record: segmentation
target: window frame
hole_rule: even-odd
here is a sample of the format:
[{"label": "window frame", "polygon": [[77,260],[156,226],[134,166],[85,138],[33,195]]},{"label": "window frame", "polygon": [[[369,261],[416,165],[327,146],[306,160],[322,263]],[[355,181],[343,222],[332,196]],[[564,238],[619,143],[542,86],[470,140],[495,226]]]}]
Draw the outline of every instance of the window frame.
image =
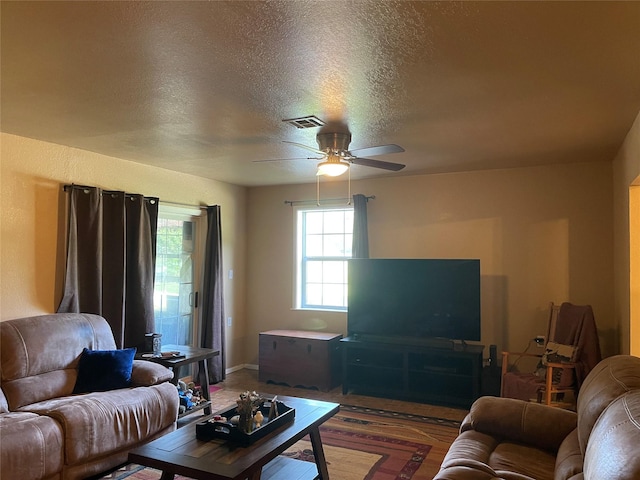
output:
[{"label": "window frame", "polygon": [[[335,210],[346,211],[350,211],[354,214],[354,209],[352,205],[340,205],[330,206],[323,205],[319,206],[294,206],[294,236],[295,234],[294,243],[295,247],[294,258],[293,310],[316,311],[325,311],[346,313],[348,308],[346,296],[344,306],[308,304],[303,302],[306,297],[305,287],[306,285],[306,262],[310,259],[320,259],[330,261],[340,261],[345,262],[345,290],[348,279],[348,260],[353,258],[352,253],[348,256],[325,256],[303,257],[306,228],[306,220],[303,215],[307,212],[325,212]],[[353,224],[351,224],[351,231],[347,233],[343,230],[342,235],[353,235]],[[346,290],[344,294],[349,294]]]}]

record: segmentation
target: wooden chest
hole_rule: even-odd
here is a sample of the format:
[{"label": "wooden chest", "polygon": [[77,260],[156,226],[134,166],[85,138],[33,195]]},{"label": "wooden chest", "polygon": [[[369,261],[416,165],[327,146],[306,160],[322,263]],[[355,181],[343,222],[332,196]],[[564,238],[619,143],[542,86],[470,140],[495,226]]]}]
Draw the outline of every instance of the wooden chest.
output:
[{"label": "wooden chest", "polygon": [[283,384],[295,387],[315,388],[320,390],[327,391],[341,384],[341,365],[340,344],[341,334],[334,333],[291,330],[272,330],[259,333],[259,381]]}]

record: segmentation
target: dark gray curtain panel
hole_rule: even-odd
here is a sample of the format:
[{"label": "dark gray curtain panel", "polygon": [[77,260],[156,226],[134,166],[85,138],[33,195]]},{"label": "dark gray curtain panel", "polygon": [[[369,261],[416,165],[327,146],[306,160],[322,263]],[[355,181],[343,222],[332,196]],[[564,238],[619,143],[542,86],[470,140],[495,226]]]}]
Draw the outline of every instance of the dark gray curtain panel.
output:
[{"label": "dark gray curtain panel", "polygon": [[158,199],[123,192],[103,191],[97,187],[71,186],[69,190],[68,237],[64,292],[57,312],[95,313],[103,316],[110,323],[118,347],[144,347],[144,334],[155,330],[153,295],[158,207]]},{"label": "dark gray curtain panel", "polygon": [[221,208],[217,206],[207,206],[207,229],[204,272],[202,302],[201,347],[215,349],[220,351],[220,355],[208,360],[209,383],[216,383],[225,379],[225,334],[223,286],[222,243],[221,220]]},{"label": "dark gray curtain panel", "polygon": [[354,219],[352,243],[352,258],[369,258],[368,226],[367,215],[367,197],[362,194],[353,194],[354,214]]}]

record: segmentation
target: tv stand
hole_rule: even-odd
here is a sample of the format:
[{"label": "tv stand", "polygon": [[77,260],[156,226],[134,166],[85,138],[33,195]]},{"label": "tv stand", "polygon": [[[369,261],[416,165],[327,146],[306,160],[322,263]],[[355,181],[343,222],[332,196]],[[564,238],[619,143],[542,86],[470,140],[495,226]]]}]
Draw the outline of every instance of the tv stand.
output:
[{"label": "tv stand", "polygon": [[374,338],[361,334],[344,338],[340,341],[343,348],[343,395],[351,392],[449,406],[467,408],[480,396],[483,345],[462,343],[458,344],[446,339],[444,342],[417,338]]},{"label": "tv stand", "polygon": [[369,342],[382,344],[408,345],[429,347],[441,349],[452,349],[455,347],[455,343],[452,339],[438,338],[405,337],[401,336],[387,337],[376,335],[362,334],[352,335],[353,340],[364,342]]}]

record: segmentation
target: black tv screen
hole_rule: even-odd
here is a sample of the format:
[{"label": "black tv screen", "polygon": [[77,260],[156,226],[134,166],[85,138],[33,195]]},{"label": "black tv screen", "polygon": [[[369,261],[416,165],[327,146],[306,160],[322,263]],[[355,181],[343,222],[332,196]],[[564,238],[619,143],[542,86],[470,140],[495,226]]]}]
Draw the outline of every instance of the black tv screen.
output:
[{"label": "black tv screen", "polygon": [[480,311],[480,261],[476,259],[350,259],[348,277],[348,335],[369,335],[378,337],[437,338],[479,341],[481,334]]}]

